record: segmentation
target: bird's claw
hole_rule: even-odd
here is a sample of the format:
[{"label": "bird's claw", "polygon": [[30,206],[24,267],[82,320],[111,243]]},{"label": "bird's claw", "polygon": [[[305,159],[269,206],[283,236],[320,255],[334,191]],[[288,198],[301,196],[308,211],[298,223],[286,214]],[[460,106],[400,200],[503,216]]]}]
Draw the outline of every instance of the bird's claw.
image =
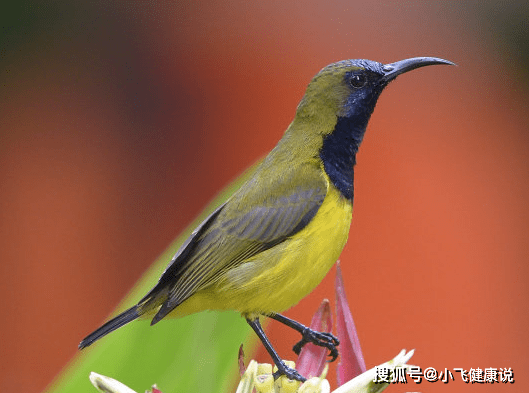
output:
[{"label": "bird's claw", "polygon": [[281,375],[285,375],[288,379],[300,381],[302,383],[306,381],[306,378],[305,378],[296,370],[287,366],[283,363],[279,365],[275,364],[278,368],[278,370],[272,374],[274,379],[275,380],[281,376]]},{"label": "bird's claw", "polygon": [[339,341],[333,334],[325,332],[321,332],[315,331],[307,327],[302,333],[302,338],[299,342],[294,345],[293,350],[298,356],[304,345],[310,342],[318,346],[327,348],[329,351],[329,356],[333,356],[328,362],[334,362],[338,356],[338,351],[336,347],[339,345]]}]

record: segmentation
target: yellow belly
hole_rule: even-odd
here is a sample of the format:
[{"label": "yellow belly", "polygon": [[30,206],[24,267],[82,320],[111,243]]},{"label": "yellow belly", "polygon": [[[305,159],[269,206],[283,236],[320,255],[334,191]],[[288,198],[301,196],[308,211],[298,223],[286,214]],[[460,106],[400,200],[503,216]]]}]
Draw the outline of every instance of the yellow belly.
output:
[{"label": "yellow belly", "polygon": [[282,312],[296,304],[313,290],[322,280],[337,260],[347,240],[352,216],[352,205],[331,185],[328,193],[322,205],[313,219],[304,229],[291,238],[261,253],[227,272],[219,282],[194,294],[170,313],[168,317],[179,317],[204,310],[236,310],[247,316]]}]

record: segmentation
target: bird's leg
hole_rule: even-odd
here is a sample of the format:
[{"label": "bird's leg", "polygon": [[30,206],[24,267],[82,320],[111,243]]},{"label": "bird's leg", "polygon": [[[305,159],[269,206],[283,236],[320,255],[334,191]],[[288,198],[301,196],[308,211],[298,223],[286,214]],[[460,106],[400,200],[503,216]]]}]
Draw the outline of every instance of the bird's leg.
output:
[{"label": "bird's leg", "polygon": [[277,379],[280,375],[284,375],[288,378],[292,380],[297,380],[303,382],[307,380],[293,368],[286,366],[273,347],[265,334],[258,318],[252,319],[246,319],[247,322],[253,329],[262,342],[265,348],[272,358],[274,362],[278,369],[273,375],[274,379]]},{"label": "bird's leg", "polygon": [[338,351],[336,347],[339,345],[339,340],[331,333],[315,331],[298,322],[279,314],[274,314],[269,316],[271,318],[288,326],[302,334],[302,338],[298,343],[294,345],[293,350],[298,355],[305,344],[309,342],[322,347],[329,349],[330,353],[329,355],[332,356],[331,362],[335,361],[338,355]]}]

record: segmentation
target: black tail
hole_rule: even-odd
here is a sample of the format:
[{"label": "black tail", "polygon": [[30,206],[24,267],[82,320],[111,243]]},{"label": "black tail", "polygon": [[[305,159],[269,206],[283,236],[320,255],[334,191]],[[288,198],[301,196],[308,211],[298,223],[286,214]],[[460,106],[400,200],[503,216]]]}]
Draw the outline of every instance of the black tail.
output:
[{"label": "black tail", "polygon": [[111,332],[128,323],[134,320],[139,317],[137,307],[136,305],[125,311],[106,323],[96,330],[90,334],[79,343],[79,350],[87,347],[97,340]]}]

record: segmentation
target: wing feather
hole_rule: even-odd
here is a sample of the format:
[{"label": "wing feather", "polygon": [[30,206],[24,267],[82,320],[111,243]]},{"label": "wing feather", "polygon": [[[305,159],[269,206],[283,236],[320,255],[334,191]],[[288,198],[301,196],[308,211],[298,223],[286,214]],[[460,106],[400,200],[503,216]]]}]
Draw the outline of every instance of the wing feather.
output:
[{"label": "wing feather", "polygon": [[195,292],[208,286],[220,279],[225,271],[244,262],[255,255],[280,243],[292,236],[305,227],[314,217],[322,203],[327,191],[327,182],[318,173],[309,173],[306,178],[297,178],[295,182],[287,176],[279,176],[266,184],[266,196],[258,194],[261,188],[255,188],[255,181],[246,183],[236,194],[202,223],[175,256],[161,278],[157,286],[142,300],[146,303],[162,304],[152,323],[156,323]]}]

